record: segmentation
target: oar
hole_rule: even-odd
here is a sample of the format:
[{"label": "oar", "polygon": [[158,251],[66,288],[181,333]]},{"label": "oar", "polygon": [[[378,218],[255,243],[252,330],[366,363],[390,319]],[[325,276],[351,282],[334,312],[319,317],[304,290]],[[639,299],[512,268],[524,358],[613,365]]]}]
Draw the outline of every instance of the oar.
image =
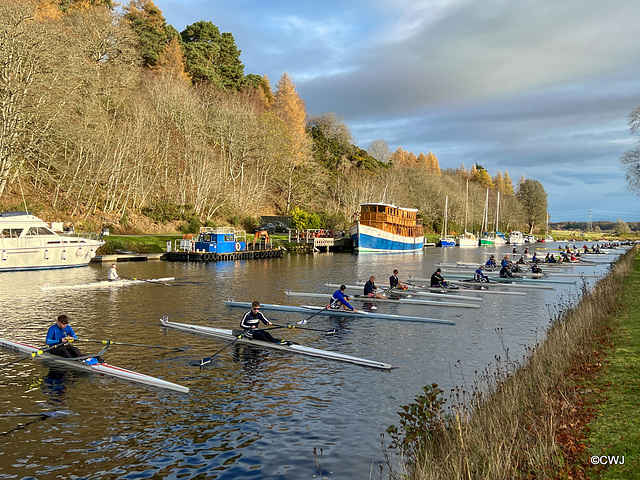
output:
[{"label": "oar", "polygon": [[101,343],[107,345],[113,345],[130,346],[151,348],[168,349],[176,351],[183,351],[186,349],[179,347],[173,347],[157,345],[151,345],[131,343],[118,342],[109,340],[92,340],[84,339],[80,341],[83,341],[97,343]]},{"label": "oar", "polygon": [[241,338],[245,335],[243,334],[239,334],[233,341],[229,343],[209,357],[207,357],[200,359],[199,364],[198,364],[201,368],[206,364],[210,363],[215,356],[230,346],[234,344]]},{"label": "oar", "polygon": [[296,323],[300,324],[306,324],[312,318],[318,315],[329,308],[331,306],[327,305],[322,309],[318,311],[309,317],[299,322]]},{"label": "oar", "polygon": [[141,279],[133,277],[130,277],[120,276],[120,278],[129,280],[133,280],[142,281],[153,284],[168,286],[175,286],[170,284],[162,282],[146,279]]},{"label": "oar", "polygon": [[73,412],[66,410],[62,410],[60,411],[45,412],[35,413],[22,413],[18,412],[16,413],[12,413],[0,414],[0,417],[57,417],[61,417],[67,415],[69,415]]},{"label": "oar", "polygon": [[60,345],[61,345],[61,343],[57,343],[59,344],[52,345],[43,349],[41,349],[26,356],[16,360],[0,365],[0,369],[25,360],[33,358],[42,354]]},{"label": "oar", "polygon": [[327,330],[318,329],[307,327],[301,327],[297,326],[294,324],[290,324],[282,325],[273,323],[275,325],[282,328],[297,329],[301,329],[314,331],[321,332],[327,334],[337,334],[338,330],[334,328],[335,329]]}]

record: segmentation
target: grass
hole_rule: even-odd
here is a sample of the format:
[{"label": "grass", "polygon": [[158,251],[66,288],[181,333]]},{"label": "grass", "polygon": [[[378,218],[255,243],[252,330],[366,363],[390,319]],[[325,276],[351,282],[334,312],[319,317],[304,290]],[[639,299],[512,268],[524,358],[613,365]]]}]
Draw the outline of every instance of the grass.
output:
[{"label": "grass", "polygon": [[[636,248],[613,265],[611,271],[592,291],[583,288],[581,294],[567,300],[566,305],[550,306],[551,323],[544,341],[533,347],[520,359],[510,358],[507,348],[493,369],[478,373],[472,385],[453,389],[449,395],[449,404],[444,409],[444,399],[436,394],[439,390],[435,384],[412,404],[402,407],[400,427],[390,427],[387,432],[391,439],[391,447],[398,450],[405,461],[398,472],[388,461],[389,477],[412,480],[445,479],[584,478],[602,471],[589,463],[589,453],[580,428],[596,413],[590,403],[584,401],[596,395],[593,389],[581,384],[596,373],[603,357],[602,345],[608,345],[612,325],[608,313],[618,311],[621,292],[630,285],[621,281],[632,271]],[[622,412],[630,412],[637,397],[613,413],[607,424],[619,421],[621,430],[613,429],[612,436],[602,444],[613,449],[621,440],[612,443],[615,438],[637,438],[637,429],[627,429],[623,422],[630,421]],[[637,447],[629,449],[630,461],[637,461]],[[630,414],[636,417],[628,427],[636,427],[637,414]],[[631,386],[629,379],[624,381],[623,390]],[[576,412],[592,413],[578,416]]]},{"label": "grass", "polygon": [[590,455],[617,455],[626,457],[624,465],[612,465],[598,472],[593,478],[606,479],[631,479],[640,477],[640,316],[640,298],[638,291],[640,284],[640,257],[635,257],[633,274],[624,281],[625,288],[621,300],[621,310],[619,314],[610,318],[616,327],[610,337],[613,348],[600,374],[594,383],[594,390],[602,395],[604,401],[596,407],[596,419],[589,424],[590,430],[587,439]]},{"label": "grass", "polygon": [[125,251],[141,253],[161,253],[166,252],[166,245],[169,240],[174,246],[174,240],[182,238],[182,235],[132,235],[122,236],[110,235],[102,238],[106,243],[99,249],[98,254],[112,254],[121,251]]}]

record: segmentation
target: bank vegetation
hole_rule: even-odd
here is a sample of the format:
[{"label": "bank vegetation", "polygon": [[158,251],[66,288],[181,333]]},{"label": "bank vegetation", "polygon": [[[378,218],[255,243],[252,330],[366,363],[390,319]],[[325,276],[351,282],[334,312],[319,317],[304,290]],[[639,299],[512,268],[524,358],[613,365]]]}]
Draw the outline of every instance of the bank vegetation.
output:
[{"label": "bank vegetation", "polygon": [[[449,196],[448,232],[480,231],[488,192],[489,225],[494,225],[500,196],[500,230],[544,231],[547,216],[546,192],[539,182],[521,177],[515,185],[508,172],[488,172],[480,165],[442,167],[440,159],[425,146],[425,152],[409,152],[399,146],[392,151],[383,139],[374,140],[367,151],[357,147],[343,118],[332,111],[310,117],[292,79],[285,71],[273,89],[267,76],[245,74],[232,33],[221,33],[211,21],[197,21],[177,33],[151,0],[132,0],[117,10],[111,0],[3,0],[0,4],[0,91],[2,98],[0,121],[0,209],[27,209],[52,221],[75,221],[76,227],[95,230],[109,224],[119,233],[159,232],[179,228],[194,230],[200,225],[233,225],[249,229],[261,215],[307,212],[312,224],[293,226],[332,228],[347,227],[361,202],[385,202],[418,208],[427,232],[441,233],[445,198]],[[466,181],[470,182],[468,206],[466,200]]]},{"label": "bank vegetation", "polygon": [[399,453],[403,467],[398,468],[391,459],[388,463],[391,478],[411,480],[549,478],[585,478],[585,468],[590,468],[585,442],[574,439],[575,411],[591,393],[579,380],[587,376],[590,369],[597,369],[601,358],[601,346],[608,343],[607,336],[611,329],[611,317],[618,307],[624,279],[632,270],[638,247],[634,247],[612,267],[610,273],[591,290],[584,287],[578,298],[567,299],[565,305],[550,306],[551,322],[545,340],[531,347],[521,359],[512,359],[507,349],[497,359],[497,365],[477,374],[473,385],[456,388],[445,393],[436,385],[425,386],[414,402],[401,408],[399,425],[389,427],[386,437],[387,452]]}]

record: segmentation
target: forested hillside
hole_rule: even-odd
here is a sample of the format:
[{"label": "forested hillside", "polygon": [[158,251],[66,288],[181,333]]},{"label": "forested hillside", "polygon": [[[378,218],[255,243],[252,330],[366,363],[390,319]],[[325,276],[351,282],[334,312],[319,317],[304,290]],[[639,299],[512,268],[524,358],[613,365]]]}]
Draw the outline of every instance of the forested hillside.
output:
[{"label": "forested hillside", "polygon": [[[2,95],[0,142],[0,209],[28,209],[51,220],[74,220],[93,230],[110,223],[123,232],[162,228],[158,224],[172,222],[171,227],[196,228],[201,224],[249,227],[262,215],[304,213],[309,226],[347,227],[360,202],[382,201],[419,209],[427,231],[440,233],[446,196],[449,200],[449,230],[460,232],[468,217],[468,230],[481,230],[487,192],[489,227],[495,222],[497,195],[500,191],[500,231],[544,229],[547,218],[546,192],[538,181],[521,178],[516,186],[506,171],[490,174],[481,166],[444,168],[435,153],[409,153],[399,146],[393,152],[383,139],[385,132],[365,150],[356,146],[347,125],[338,113],[328,112],[310,117],[292,79],[285,71],[273,89],[267,77],[245,72],[232,33],[223,33],[209,20],[197,21],[180,32],[166,23],[161,11],[150,0],[133,0],[118,10],[110,0],[1,0],[0,5],[0,91]],[[470,185],[468,210],[465,206],[467,178]]]}]

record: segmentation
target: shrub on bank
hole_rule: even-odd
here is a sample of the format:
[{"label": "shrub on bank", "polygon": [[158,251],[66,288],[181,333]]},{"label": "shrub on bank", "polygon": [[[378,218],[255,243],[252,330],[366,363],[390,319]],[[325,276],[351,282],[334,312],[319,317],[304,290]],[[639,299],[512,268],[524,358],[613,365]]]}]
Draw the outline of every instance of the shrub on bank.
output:
[{"label": "shrub on bank", "polygon": [[444,409],[445,400],[437,386],[425,387],[425,394],[418,396],[412,404],[402,407],[399,426],[392,426],[386,431],[391,440],[390,447],[396,449],[405,460],[401,473],[388,462],[390,477],[422,480],[468,478],[479,479],[552,478],[567,476],[569,459],[560,446],[558,439],[563,435],[564,422],[577,396],[568,372],[592,363],[602,335],[608,331],[608,315],[615,310],[618,297],[623,287],[622,278],[630,273],[637,247],[634,247],[612,267],[609,275],[600,281],[592,291],[583,286],[580,298],[571,299],[551,313],[551,324],[545,341],[531,348],[521,360],[511,359],[506,349],[495,370],[486,370],[478,375],[471,389],[456,388],[449,394],[449,408]]}]

